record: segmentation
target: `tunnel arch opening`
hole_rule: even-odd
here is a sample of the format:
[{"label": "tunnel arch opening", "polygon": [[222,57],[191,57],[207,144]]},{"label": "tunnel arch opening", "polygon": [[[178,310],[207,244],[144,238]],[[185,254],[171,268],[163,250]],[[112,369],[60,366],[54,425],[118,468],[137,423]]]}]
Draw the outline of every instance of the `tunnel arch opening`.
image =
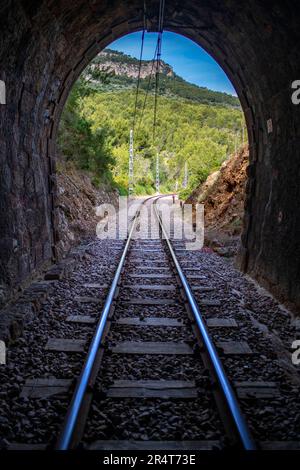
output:
[{"label": "tunnel arch opening", "polygon": [[[2,21],[1,78],[6,84],[6,104],[1,111],[3,135],[1,141],[2,176],[1,181],[1,267],[2,289],[11,292],[17,285],[50,260],[55,258],[55,172],[56,138],[61,113],[72,85],[92,58],[116,38],[141,29],[143,24],[141,2],[121,0],[110,2],[76,0],[72,3],[43,1],[20,2],[17,7],[9,0],[0,7]],[[256,0],[236,6],[229,1],[198,2],[187,0],[184,6],[178,1],[166,3],[164,29],[185,35],[201,46],[218,62],[234,85],[244,111],[248,132],[250,155],[244,225],[239,261],[239,266],[269,288],[280,298],[296,306],[300,305],[300,274],[297,260],[300,255],[298,205],[300,195],[298,162],[300,121],[298,109],[291,101],[291,83],[299,77],[300,52],[298,47],[300,7],[296,1],[262,3]],[[147,5],[147,30],[157,29],[158,0],[148,0]]]},{"label": "tunnel arch opening", "polygon": [[[184,162],[194,157],[193,165],[189,169],[189,181],[194,179],[193,186],[186,190],[187,197],[203,182],[210,173],[217,170],[230,155],[239,151],[246,142],[244,116],[233,86],[225,73],[208,53],[192,40],[180,34],[164,31],[161,71],[158,87],[158,97],[162,99],[157,102],[157,134],[155,140],[150,129],[154,122],[154,104],[156,59],[153,58],[157,39],[157,33],[141,35],[140,32],[121,36],[125,40],[115,41],[92,59],[71,87],[70,92],[64,106],[58,127],[58,153],[65,160],[77,163],[77,168],[89,170],[81,160],[73,145],[66,142],[69,130],[68,119],[71,114],[83,118],[92,130],[93,135],[98,131],[107,130],[105,140],[113,140],[114,155],[129,152],[129,133],[133,127],[135,163],[150,162],[149,172],[153,174],[143,184],[147,167],[133,172],[142,175],[139,190],[144,186],[153,189],[155,184],[155,159],[157,151],[153,152],[154,146],[162,153],[160,182],[167,193],[184,187]],[[200,143],[204,139],[203,148],[198,146],[199,157],[195,159],[195,149],[191,147],[185,151],[186,134],[180,131],[181,127],[186,128],[186,119],[197,127],[189,134],[193,144]],[[144,53],[141,64],[141,76],[138,80],[140,51],[142,36],[144,40]],[[212,162],[205,162],[209,149],[209,144],[206,139],[211,143]],[[176,171],[170,163],[179,153],[183,154],[176,163]],[[180,113],[181,107],[185,118],[181,119],[172,117],[173,112]],[[174,185],[163,186],[166,179],[174,181]],[[120,187],[122,193],[128,189],[128,182]],[[110,99],[105,100],[106,96],[111,97],[115,107],[110,106]],[[124,173],[124,169],[119,167],[114,173]],[[66,155],[64,155],[64,145],[59,145],[60,140],[65,142]],[[193,62],[192,68],[189,59],[184,58],[184,52]],[[126,163],[126,177],[128,174],[128,157]],[[98,180],[106,184],[100,174]],[[204,174],[199,170],[204,164]],[[209,135],[214,129],[217,135]],[[199,174],[196,179],[197,162]],[[134,183],[139,186],[137,176]],[[118,125],[122,118],[124,124]],[[186,109],[180,100],[184,100]],[[179,138],[182,143],[178,148]],[[166,171],[171,173],[166,178]],[[125,148],[120,144],[126,142]],[[176,55],[172,52],[176,47]],[[73,148],[74,156],[70,155]],[[192,115],[192,108],[196,114]]]}]

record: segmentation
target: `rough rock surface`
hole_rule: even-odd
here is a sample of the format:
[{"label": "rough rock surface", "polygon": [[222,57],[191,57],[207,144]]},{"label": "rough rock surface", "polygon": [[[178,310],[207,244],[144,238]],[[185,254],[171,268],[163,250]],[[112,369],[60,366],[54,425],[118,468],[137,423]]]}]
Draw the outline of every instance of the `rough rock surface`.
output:
[{"label": "rough rock surface", "polygon": [[100,219],[96,212],[96,207],[104,203],[109,203],[116,206],[118,201],[118,195],[117,191],[108,190],[104,187],[96,188],[92,183],[91,179],[87,173],[80,171],[69,165],[63,164],[58,168],[57,183],[58,188],[57,195],[58,221],[58,249],[61,256],[69,250],[71,246],[79,243],[82,238],[89,236],[94,236],[96,232],[96,226]]},{"label": "rough rock surface", "polygon": [[205,234],[206,244],[211,247],[221,255],[226,256],[231,256],[236,253],[239,242],[242,226],[242,222],[244,214],[245,189],[247,178],[246,170],[249,162],[249,154],[248,147],[244,146],[238,153],[234,154],[227,160],[223,164],[220,170],[210,175],[204,183],[191,194],[185,203],[202,203],[205,207]]},{"label": "rough rock surface", "polygon": [[[137,79],[139,75],[139,66],[133,63],[129,64],[125,63],[119,61],[119,55],[115,54],[113,50],[104,50],[98,54],[99,60],[103,59],[103,63],[101,62],[96,66],[101,70],[106,70],[107,68],[115,73],[115,75],[125,75],[131,78]],[[145,78],[153,74],[153,68],[152,61],[143,61],[141,65],[140,78]],[[160,67],[160,73],[164,75],[172,77],[174,76],[174,72],[172,67],[161,60]]]}]

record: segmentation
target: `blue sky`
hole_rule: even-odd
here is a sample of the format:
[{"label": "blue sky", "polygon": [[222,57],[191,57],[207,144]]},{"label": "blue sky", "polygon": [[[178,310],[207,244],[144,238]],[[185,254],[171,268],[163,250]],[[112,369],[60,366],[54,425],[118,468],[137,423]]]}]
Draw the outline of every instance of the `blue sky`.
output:
[{"label": "blue sky", "polygon": [[[169,32],[164,32],[162,44],[162,59],[173,67],[174,71],[189,82],[218,91],[223,91],[231,94],[236,95],[235,89],[227,77],[225,73],[210,55],[205,52],[202,48],[192,41],[180,35]],[[127,35],[113,42],[108,47],[112,49],[117,50],[138,58],[140,54],[141,40],[142,32]],[[156,44],[157,34],[153,33],[146,33],[145,38],[143,59],[148,60],[153,58]]]}]

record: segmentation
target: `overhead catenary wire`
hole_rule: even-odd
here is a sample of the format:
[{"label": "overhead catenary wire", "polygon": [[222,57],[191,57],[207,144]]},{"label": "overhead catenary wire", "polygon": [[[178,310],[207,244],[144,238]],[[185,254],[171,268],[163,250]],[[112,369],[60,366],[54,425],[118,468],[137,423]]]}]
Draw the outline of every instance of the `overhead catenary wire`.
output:
[{"label": "overhead catenary wire", "polygon": [[138,77],[136,90],[134,110],[132,128],[130,131],[130,137],[129,160],[129,182],[128,180],[129,185],[128,189],[130,194],[132,193],[134,184],[133,175],[134,175],[133,170],[134,151],[133,144],[133,139],[137,113],[138,101],[139,89],[140,87],[141,71],[143,56],[144,44],[146,25],[146,0],[144,0],[143,17],[143,26],[141,46],[139,62],[138,73]]},{"label": "overhead catenary wire", "polygon": [[165,0],[160,0],[159,9],[159,16],[158,27],[158,31],[162,33],[163,29],[164,15],[165,4]]},{"label": "overhead catenary wire", "polygon": [[152,78],[154,69],[155,61],[157,53],[158,43],[156,43],[156,47],[153,59],[152,60],[152,65],[149,77],[148,76],[148,81],[145,95],[142,109],[138,125],[137,132],[139,131],[143,118],[144,114],[150,89],[151,83]]},{"label": "overhead catenary wire", "polygon": [[156,131],[157,113],[158,96],[159,90],[159,76],[160,70],[161,50],[161,33],[159,33],[157,43],[157,54],[156,65],[155,82],[155,86],[154,105],[153,126],[153,141],[154,143]]},{"label": "overhead catenary wire", "polygon": [[160,0],[159,8],[158,29],[157,47],[156,62],[156,66],[155,89],[154,106],[153,127],[153,144],[155,140],[156,131],[157,117],[158,93],[159,95],[159,78],[161,63],[161,52],[162,42],[163,28],[164,18],[165,0]]},{"label": "overhead catenary wire", "polygon": [[140,84],[141,76],[141,72],[143,53],[144,48],[145,30],[145,20],[144,23],[144,28],[142,32],[141,48],[140,53],[139,64],[138,73],[138,77],[136,91],[135,99],[134,114],[133,118],[132,127],[132,128],[134,132],[136,122],[137,112],[138,99]]},{"label": "overhead catenary wire", "polygon": [[133,131],[134,131],[137,117],[138,99],[139,92],[141,79],[141,72],[143,57],[144,46],[145,34],[147,25],[146,14],[146,0],[144,0],[143,5],[143,26],[141,44],[138,72],[138,77],[136,91],[135,99],[134,112],[132,126]]},{"label": "overhead catenary wire", "polygon": [[159,8],[158,23],[158,34],[154,56],[152,60],[152,65],[150,74],[148,80],[146,91],[139,121],[137,131],[137,133],[140,129],[147,103],[148,97],[150,91],[152,78],[153,76],[154,66],[156,66],[155,81],[155,88],[154,119],[153,130],[155,135],[156,122],[157,112],[157,100],[159,84],[159,76],[161,56],[161,50],[163,27],[165,2],[165,0],[160,0]]}]

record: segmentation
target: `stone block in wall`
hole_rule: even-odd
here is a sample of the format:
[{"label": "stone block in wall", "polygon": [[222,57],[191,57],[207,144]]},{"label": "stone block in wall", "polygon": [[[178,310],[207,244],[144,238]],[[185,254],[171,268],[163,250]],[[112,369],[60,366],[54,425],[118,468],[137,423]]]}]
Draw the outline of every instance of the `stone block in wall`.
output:
[{"label": "stone block in wall", "polygon": [[26,192],[29,196],[35,194],[35,187],[34,170],[31,168],[29,168],[26,173],[24,179],[24,184]]},{"label": "stone block in wall", "polygon": [[4,237],[1,239],[0,240],[0,264],[1,268],[3,263],[3,265],[10,261],[13,251],[13,240],[12,238]]},{"label": "stone block in wall", "polygon": [[22,162],[20,157],[20,165],[15,166],[14,165],[12,169],[13,187],[11,192],[17,196],[15,197],[20,197],[24,190],[24,169],[22,166]]},{"label": "stone block in wall", "polygon": [[33,114],[33,111],[36,104],[37,98],[36,96],[24,88],[22,94],[20,106],[20,110],[22,114],[24,113],[27,115]]},{"label": "stone block in wall", "polygon": [[22,138],[23,151],[25,151],[29,156],[29,165],[31,162],[31,155],[33,151],[33,145],[34,137],[31,132],[26,132]]},{"label": "stone block in wall", "polygon": [[45,187],[45,181],[44,176],[41,171],[37,170],[34,173],[34,189],[36,194],[38,195],[42,195],[46,193],[47,193],[47,189]]},{"label": "stone block in wall", "polygon": [[84,55],[87,61],[91,61],[100,51],[101,49],[98,43],[96,42],[89,46],[88,48],[84,53]]},{"label": "stone block in wall", "polygon": [[1,166],[0,182],[1,188],[1,192],[3,191],[7,192],[7,193],[11,191],[12,187],[12,174],[11,169],[8,163],[3,163]]},{"label": "stone block in wall", "polygon": [[0,163],[2,163],[6,160],[7,156],[7,144],[5,140],[1,139],[0,140]]},{"label": "stone block in wall", "polygon": [[40,240],[35,244],[34,251],[35,265],[37,266],[41,263],[43,262],[43,245],[41,241]]},{"label": "stone block in wall", "polygon": [[20,256],[18,260],[18,275],[20,278],[21,279],[25,279],[29,274],[31,269],[31,265],[30,258],[29,254],[24,254]]}]

